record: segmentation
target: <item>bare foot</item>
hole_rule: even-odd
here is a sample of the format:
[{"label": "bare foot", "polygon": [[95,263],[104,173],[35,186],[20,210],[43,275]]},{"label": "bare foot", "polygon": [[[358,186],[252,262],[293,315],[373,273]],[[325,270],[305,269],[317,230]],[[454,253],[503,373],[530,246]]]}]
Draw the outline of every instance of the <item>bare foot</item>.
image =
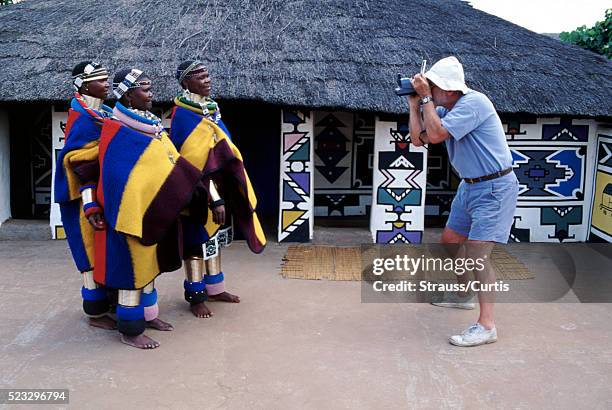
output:
[{"label": "bare foot", "polygon": [[155,349],[161,345],[156,341],[143,334],[136,336],[128,336],[121,334],[121,341],[126,344],[137,348],[144,349]]},{"label": "bare foot", "polygon": [[105,315],[105,316],[100,317],[96,318],[89,318],[89,324],[90,326],[99,328],[107,330],[113,330],[117,329],[116,321],[110,317]]},{"label": "bare foot", "polygon": [[219,301],[233,303],[240,303],[240,300],[239,296],[231,294],[227,292],[222,292],[222,293],[215,295],[208,295],[209,299],[213,301]]},{"label": "bare foot", "polygon": [[154,319],[145,323],[148,328],[152,328],[161,331],[170,331],[174,330],[173,326],[169,323],[165,322],[158,318]]},{"label": "bare foot", "polygon": [[200,318],[208,318],[213,316],[213,312],[206,306],[204,302],[200,302],[202,303],[192,304],[190,307],[191,312],[197,317]]}]

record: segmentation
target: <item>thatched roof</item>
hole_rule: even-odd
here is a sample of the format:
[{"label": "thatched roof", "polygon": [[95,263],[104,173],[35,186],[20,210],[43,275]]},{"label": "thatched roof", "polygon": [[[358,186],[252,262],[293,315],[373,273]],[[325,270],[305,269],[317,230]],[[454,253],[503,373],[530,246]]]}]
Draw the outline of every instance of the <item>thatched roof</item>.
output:
[{"label": "thatched roof", "polygon": [[181,60],[198,56],[207,61],[214,76],[213,88],[217,98],[268,102],[274,104],[397,113],[406,111],[406,102],[393,94],[397,73],[415,73],[423,57],[431,62],[447,55],[456,55],[465,66],[468,85],[489,95],[500,112],[612,117],[612,63],[601,56],[535,33],[473,8],[469,4],[455,0],[362,0],[354,1],[300,0],[118,0],[114,1],[82,0],[27,0],[15,5],[0,7],[0,101],[64,100],[70,95],[69,76],[73,64],[87,58],[99,60],[113,69],[136,66],[148,71],[155,81],[156,100],[169,101],[178,89],[173,73]]}]

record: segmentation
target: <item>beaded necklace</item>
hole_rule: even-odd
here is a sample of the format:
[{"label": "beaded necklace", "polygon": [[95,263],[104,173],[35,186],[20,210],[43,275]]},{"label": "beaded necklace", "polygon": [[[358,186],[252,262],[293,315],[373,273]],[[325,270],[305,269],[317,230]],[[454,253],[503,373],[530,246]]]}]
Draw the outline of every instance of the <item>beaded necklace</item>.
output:
[{"label": "beaded necklace", "polygon": [[155,123],[161,124],[162,120],[154,114],[151,112],[147,110],[140,110],[133,108],[129,107],[127,109],[136,115],[151,121]]},{"label": "beaded necklace", "polygon": [[192,93],[188,90],[183,90],[177,97],[179,101],[196,109],[207,119],[212,121],[217,125],[221,119],[221,115],[218,103],[211,98]]},{"label": "beaded necklace", "polygon": [[[75,91],[74,96],[74,104],[71,103],[71,108],[87,113],[90,116],[97,122],[100,124],[102,123],[104,118],[112,117],[112,113],[110,107],[104,105],[102,100],[99,100],[100,101],[99,105],[95,104],[94,100],[98,100],[88,96],[83,95]],[[96,107],[92,107],[93,104]]]},{"label": "beaded necklace", "polygon": [[124,124],[129,127],[152,137],[154,141],[157,141],[163,145],[167,153],[167,157],[172,164],[175,164],[178,157],[178,154],[173,144],[166,135],[161,123],[161,119],[148,111],[139,110],[126,107],[118,101],[115,106],[114,115]]}]

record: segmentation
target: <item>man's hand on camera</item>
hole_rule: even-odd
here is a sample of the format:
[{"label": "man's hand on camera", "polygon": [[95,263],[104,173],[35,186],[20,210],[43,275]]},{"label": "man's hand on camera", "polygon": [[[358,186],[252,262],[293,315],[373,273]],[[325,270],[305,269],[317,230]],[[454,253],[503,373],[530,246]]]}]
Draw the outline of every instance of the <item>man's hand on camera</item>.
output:
[{"label": "man's hand on camera", "polygon": [[411,81],[413,87],[418,94],[419,98],[432,95],[428,80],[424,75],[420,74],[416,74]]}]

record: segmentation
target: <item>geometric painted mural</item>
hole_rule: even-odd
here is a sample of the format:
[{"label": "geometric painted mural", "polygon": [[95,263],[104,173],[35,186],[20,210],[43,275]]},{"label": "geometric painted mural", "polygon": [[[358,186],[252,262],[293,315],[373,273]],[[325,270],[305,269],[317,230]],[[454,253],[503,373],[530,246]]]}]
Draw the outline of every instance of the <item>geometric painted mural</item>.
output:
[{"label": "geometric painted mural", "polygon": [[577,242],[586,240],[591,203],[594,156],[594,133],[597,122],[590,120],[573,120],[566,118],[541,118],[527,117],[523,123],[521,117],[505,117],[504,122],[508,143],[512,154],[514,171],[519,181],[519,194],[515,216],[510,236],[510,242]]},{"label": "geometric painted mural", "polygon": [[579,241],[583,234],[583,206],[539,206],[537,207],[517,207],[510,236],[510,242],[572,242]]},{"label": "geometric painted mural", "polygon": [[542,124],[542,140],[547,141],[571,141],[588,142],[589,126],[584,124],[581,125],[577,124],[573,124],[571,119],[564,118],[560,120],[558,124]]},{"label": "geometric painted mural", "polygon": [[375,129],[374,173],[372,207],[370,227],[374,243],[385,244],[421,243],[424,229],[424,217],[427,159],[427,151],[425,147],[417,147],[411,144],[407,120],[389,121],[377,119]]},{"label": "geometric painted mural", "polygon": [[329,112],[317,111],[313,113],[314,131],[314,184],[315,216],[344,216],[367,215],[371,204],[372,190],[372,166],[374,135],[374,116],[342,112]]},{"label": "geometric painted mural", "polygon": [[586,146],[576,147],[525,146],[520,147],[512,146],[511,150],[515,173],[519,181],[519,195],[522,201],[532,200],[539,201],[553,199],[582,200],[584,196],[586,156]]},{"label": "geometric painted mural", "polygon": [[310,112],[282,110],[280,181],[280,196],[278,242],[306,242],[312,239],[314,218],[313,217],[313,140],[313,125],[312,116]]},{"label": "geometric painted mural", "polygon": [[611,130],[606,130],[606,135],[602,132],[598,133],[595,178],[593,194],[590,233],[589,240],[595,242],[612,242],[612,134]]}]

